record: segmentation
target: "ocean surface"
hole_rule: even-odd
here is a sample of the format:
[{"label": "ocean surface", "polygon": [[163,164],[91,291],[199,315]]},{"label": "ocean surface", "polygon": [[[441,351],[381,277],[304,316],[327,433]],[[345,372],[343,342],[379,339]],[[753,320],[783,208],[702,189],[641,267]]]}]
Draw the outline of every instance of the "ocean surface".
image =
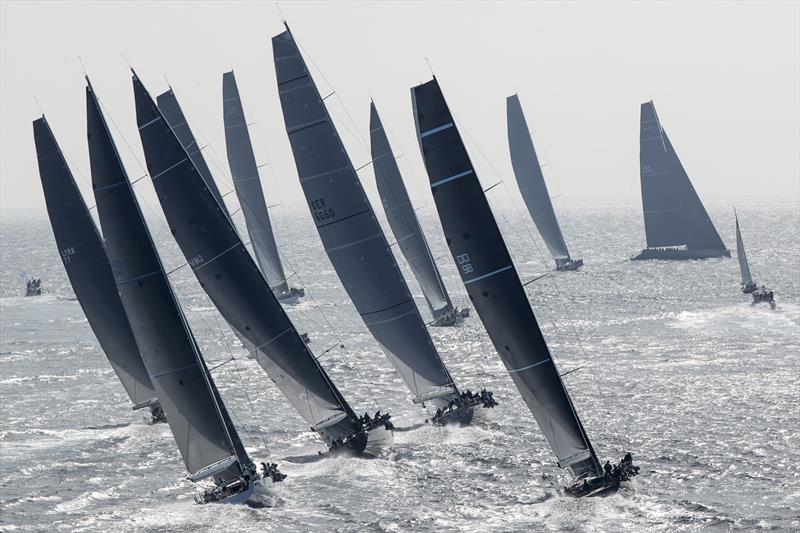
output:
[{"label": "ocean surface", "polygon": [[[171,276],[210,368],[234,355],[236,361],[212,372],[252,457],[277,461],[288,480],[261,496],[259,506],[199,505],[167,425],[149,425],[140,412],[134,412],[97,343],[67,281],[45,213],[5,212],[2,219],[0,281],[0,530],[7,531],[398,531],[634,531],[796,531],[800,526],[800,218],[797,202],[740,199],[736,202],[754,277],[776,290],[777,309],[752,305],[740,289],[736,258],[683,262],[628,261],[645,244],[640,205],[627,200],[557,205],[571,251],[586,262],[580,272],[552,273],[526,288],[562,373],[580,368],[564,378],[600,459],[615,462],[628,450],[642,469],[632,492],[599,499],[576,500],[563,497],[542,474],[559,475],[547,445],[494,350],[476,312],[459,327],[431,329],[439,350],[461,388],[490,387],[501,404],[470,427],[430,427],[357,315],[325,255],[308,213],[302,207],[277,213],[276,233],[293,285],[305,287],[309,296],[286,309],[301,331],[308,331],[318,355],[341,339],[347,350],[334,349],[320,360],[356,411],[390,411],[397,428],[393,449],[385,459],[316,458],[323,446],[253,360],[249,359],[188,270],[180,269]],[[490,198],[523,281],[544,273],[553,267],[529,218],[508,197],[500,193]],[[419,212],[455,303],[468,303],[442,236],[431,205]],[[167,267],[176,268],[184,262],[157,209],[147,212]],[[706,204],[727,246],[735,248],[732,201],[711,201]],[[23,297],[26,274],[42,278],[45,295],[33,298]],[[429,316],[420,289],[401,260],[422,313]]]}]

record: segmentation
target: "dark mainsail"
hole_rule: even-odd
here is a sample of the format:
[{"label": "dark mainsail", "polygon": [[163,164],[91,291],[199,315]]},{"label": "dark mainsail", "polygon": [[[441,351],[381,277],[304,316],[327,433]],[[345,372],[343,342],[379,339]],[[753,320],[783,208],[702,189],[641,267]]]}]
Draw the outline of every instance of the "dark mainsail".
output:
[{"label": "dark mainsail", "polygon": [[536,151],[518,96],[514,95],[507,97],[507,129],[510,154],[513,170],[522,196],[528,210],[551,255],[555,261],[558,269],[564,269],[569,265],[577,263],[571,258],[555,213]]},{"label": "dark mainsail", "polygon": [[183,459],[193,481],[212,476],[223,483],[236,479],[244,472],[253,468],[207,368],[191,331],[169,282],[138,204],[94,92],[90,83],[87,87],[87,130],[93,190],[108,255],[122,304],[129,319],[133,333]]},{"label": "dark mainsail", "polygon": [[238,89],[233,71],[223,74],[223,106],[227,157],[234,185],[242,210],[258,264],[273,291],[278,298],[290,294],[285,272],[281,263],[272,228],[256,162]]},{"label": "dark mainsail", "polygon": [[569,469],[575,477],[602,474],[598,460],[562,382],[469,157],[436,78],[411,90],[418,137],[434,198],[450,250],[469,295],[496,349],[556,456],[560,467]]},{"label": "dark mainsail", "polygon": [[371,154],[378,191],[391,229],[397,244],[408,263],[421,288],[435,321],[441,319],[453,318],[449,321],[455,324],[455,311],[439,271],[435,263],[411,202],[374,102],[370,105],[370,134]]},{"label": "dark mainsail", "polygon": [[200,173],[208,187],[218,202],[220,207],[229,219],[230,215],[201,150],[173,91],[171,88],[157,97],[158,107],[186,150],[191,160]]},{"label": "dark mainsail", "polygon": [[257,361],[305,419],[323,438],[328,446],[336,439],[351,436],[358,428],[357,417],[323,370],[296,330],[237,234],[230,220],[217,208],[217,201],[206,186],[202,176],[138,78],[134,77],[134,90],[138,124],[148,170],[173,235],[202,287],[234,330],[255,348]]},{"label": "dark mainsail", "polygon": [[446,405],[458,395],[455,384],[439,356],[376,218],[358,177],[291,33],[288,30],[272,38],[273,52],[279,93],[286,127],[301,184],[325,249],[344,287],[366,325],[413,393],[415,403],[428,403],[436,409]]},{"label": "dark mainsail", "polygon": [[715,257],[730,257],[730,252],[726,248],[706,211],[659,120],[653,102],[641,103],[640,146],[640,172],[643,208],[647,243],[648,248],[633,259],[697,259]]},{"label": "dark mainsail", "polygon": [[163,415],[120,298],[102,239],[46,119],[42,117],[32,122],[39,169],[49,217],[61,258],[75,294],[100,345],[136,409],[149,406],[155,420]]}]

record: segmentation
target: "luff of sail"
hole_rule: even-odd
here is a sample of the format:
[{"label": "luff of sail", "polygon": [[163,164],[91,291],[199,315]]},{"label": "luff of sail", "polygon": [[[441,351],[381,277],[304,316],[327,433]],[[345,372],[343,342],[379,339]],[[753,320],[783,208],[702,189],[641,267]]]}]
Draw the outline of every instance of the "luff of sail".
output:
[{"label": "luff of sail", "polygon": [[255,347],[257,361],[303,417],[329,444],[335,439],[352,435],[357,428],[357,418],[301,338],[237,234],[230,220],[217,208],[215,198],[205,186],[202,176],[138,78],[134,82],[138,125],[147,166],[172,234],[201,285],[219,311],[237,333]]},{"label": "luff of sail", "polygon": [[641,104],[640,133],[640,171],[642,198],[647,244],[648,248],[633,259],[693,259],[713,257],[730,257],[730,252],[726,248],[694,188],[673,147],[666,132],[661,124],[652,101]]},{"label": "luff of sail", "polygon": [[740,270],[742,288],[747,289],[755,286],[756,285],[753,279],[750,271],[748,262],[738,220],[738,216],[735,212],[735,221],[737,245],[737,254]]},{"label": "luff of sail", "polygon": [[413,393],[415,402],[429,404],[437,408],[444,406],[459,394],[452,379],[439,356],[376,218],[358,177],[291,33],[287,30],[271,39],[279,94],[286,128],[300,181],[315,223],[326,251],[344,287],[364,322]]},{"label": "luff of sail", "polygon": [[257,262],[269,285],[278,297],[289,294],[289,288],[276,244],[260,179],[258,170],[234,73],[231,71],[223,74],[223,112],[227,157],[234,185],[244,217]]},{"label": "luff of sail", "polygon": [[99,343],[135,408],[149,407],[155,419],[162,412],[120,298],[102,239],[46,119],[42,117],[33,122],[33,127],[39,171],[49,217],[62,262],[79,303]]},{"label": "luff of sail", "polygon": [[252,466],[202,357],[165,272],[94,92],[90,83],[87,87],[87,130],[93,190],[108,255],[121,301],[130,322],[134,336],[186,467],[192,475],[235,456],[237,461],[224,471],[215,473],[215,477],[223,482],[235,479],[245,470]]},{"label": "luff of sail", "polygon": [[389,225],[394,235],[397,244],[410,267],[421,288],[434,319],[451,316],[455,319],[455,312],[439,271],[434,261],[398,167],[387,136],[374,103],[370,104],[370,147],[377,187]]},{"label": "luff of sail", "polygon": [[556,262],[557,268],[572,262],[556,215],[533,142],[518,96],[514,95],[507,97],[507,133],[512,167],[522,196],[528,210],[551,255]]},{"label": "luff of sail", "polygon": [[600,465],[560,377],[470,159],[436,79],[412,88],[412,99],[418,137],[435,202],[450,250],[468,293],[497,351],[562,467],[567,468],[576,476],[601,474]]}]

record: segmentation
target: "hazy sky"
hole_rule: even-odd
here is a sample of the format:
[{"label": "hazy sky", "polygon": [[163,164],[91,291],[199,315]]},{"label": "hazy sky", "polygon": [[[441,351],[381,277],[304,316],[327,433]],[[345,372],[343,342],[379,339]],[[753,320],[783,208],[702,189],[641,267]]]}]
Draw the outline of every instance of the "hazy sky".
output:
[{"label": "hazy sky", "polygon": [[[660,118],[702,197],[755,194],[795,199],[800,195],[800,2],[586,2],[555,3],[533,2],[329,2],[281,2],[281,7],[303,49],[322,94],[337,90],[327,101],[357,167],[370,158],[358,135],[368,140],[369,96],[374,98],[397,151],[408,154],[403,163],[414,199],[427,202],[426,180],[414,134],[408,88],[429,78],[428,57],[459,124],[486,156],[469,146],[485,185],[498,181],[488,165],[513,184],[506,137],[505,96],[518,92],[541,155],[556,177],[554,194],[570,197],[638,196],[639,103],[654,98]],[[303,203],[281,114],[274,77],[270,38],[282,30],[280,15],[272,2],[2,2],[0,207],[44,208],[30,121],[38,116],[36,95],[90,203],[83,80],[77,56],[81,56],[102,101],[123,134],[115,132],[132,178],[144,173],[132,155],[143,161],[124,53],[154,96],[172,85],[208,155],[223,192],[228,191],[221,100],[221,73],[234,68],[246,107],[259,162],[272,162],[262,177],[272,197],[277,183],[283,203]],[[154,198],[149,179],[135,186],[144,198]],[[360,172],[371,195],[375,191],[371,169]],[[226,166],[222,173],[212,159]]]}]

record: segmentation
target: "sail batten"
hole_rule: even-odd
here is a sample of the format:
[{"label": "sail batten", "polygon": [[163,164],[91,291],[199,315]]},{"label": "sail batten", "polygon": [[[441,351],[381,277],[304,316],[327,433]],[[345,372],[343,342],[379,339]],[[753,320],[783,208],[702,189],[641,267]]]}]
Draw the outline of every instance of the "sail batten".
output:
[{"label": "sail batten", "polygon": [[[538,424],[559,463],[568,468],[576,477],[601,474],[601,470],[593,449],[563,384],[480,183],[460,135],[457,126],[448,126],[454,122],[436,78],[412,89],[412,100],[418,138],[434,198],[450,251],[469,295],[500,357]],[[443,183],[440,177],[464,174],[460,178]],[[437,133],[422,136],[422,132],[433,132]]]}]

